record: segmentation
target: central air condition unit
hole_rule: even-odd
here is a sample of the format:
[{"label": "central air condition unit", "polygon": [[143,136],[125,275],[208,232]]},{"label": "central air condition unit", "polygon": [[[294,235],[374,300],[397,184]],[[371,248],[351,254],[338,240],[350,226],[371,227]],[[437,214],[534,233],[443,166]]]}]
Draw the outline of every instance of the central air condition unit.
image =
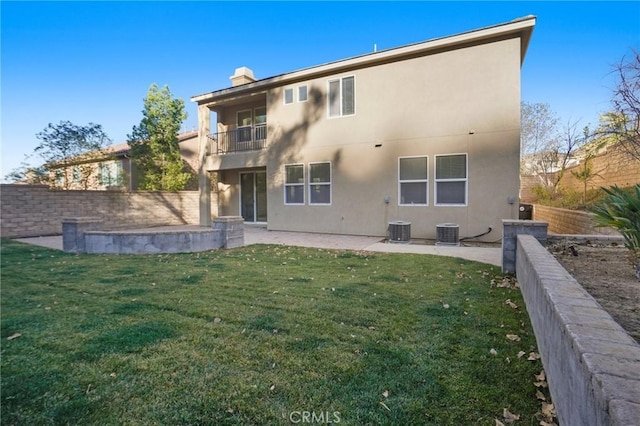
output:
[{"label": "central air condition unit", "polygon": [[389,234],[389,242],[394,243],[400,243],[409,244],[411,237],[411,223],[403,221],[394,221],[389,223],[389,228],[388,226]]},{"label": "central air condition unit", "polygon": [[459,225],[451,223],[445,223],[436,225],[436,234],[437,236],[436,245],[443,246],[459,246]]}]

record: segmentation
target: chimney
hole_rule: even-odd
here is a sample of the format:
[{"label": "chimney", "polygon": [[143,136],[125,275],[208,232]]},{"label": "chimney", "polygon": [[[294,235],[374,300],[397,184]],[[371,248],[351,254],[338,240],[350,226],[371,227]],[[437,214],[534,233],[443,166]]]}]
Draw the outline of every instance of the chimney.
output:
[{"label": "chimney", "polygon": [[252,70],[246,67],[236,68],[234,75],[230,77],[233,87],[249,83],[256,81]]}]

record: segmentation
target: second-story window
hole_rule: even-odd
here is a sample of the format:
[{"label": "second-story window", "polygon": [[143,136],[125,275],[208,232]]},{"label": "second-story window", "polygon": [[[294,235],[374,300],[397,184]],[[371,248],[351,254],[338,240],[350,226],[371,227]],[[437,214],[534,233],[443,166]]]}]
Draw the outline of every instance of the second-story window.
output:
[{"label": "second-story window", "polygon": [[285,89],[284,90],[284,104],[292,104],[294,100],[294,95],[293,88],[287,88]]},{"label": "second-story window", "polygon": [[237,138],[238,142],[251,141],[251,134],[253,121],[252,120],[252,110],[243,110],[237,112]]},{"label": "second-story window", "polygon": [[328,117],[337,117],[355,114],[355,76],[351,76],[328,81]]},{"label": "second-story window", "polygon": [[306,102],[308,98],[308,89],[306,85],[301,85],[303,86],[298,86],[298,102]]}]

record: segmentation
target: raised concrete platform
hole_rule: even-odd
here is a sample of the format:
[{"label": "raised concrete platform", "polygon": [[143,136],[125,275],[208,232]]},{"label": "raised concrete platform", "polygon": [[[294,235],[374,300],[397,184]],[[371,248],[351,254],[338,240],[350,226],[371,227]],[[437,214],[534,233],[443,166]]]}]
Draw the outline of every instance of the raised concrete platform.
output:
[{"label": "raised concrete platform", "polygon": [[[426,254],[456,257],[501,266],[501,249],[492,247],[449,247],[421,244],[390,244],[383,242],[383,237],[359,236],[328,234],[322,234],[282,231],[268,231],[265,226],[244,225],[244,245],[261,244],[274,244],[342,250],[350,250],[380,252]],[[38,237],[23,238],[15,240],[22,242],[59,250],[63,250],[62,236]],[[203,229],[209,229],[193,225],[185,225],[183,226],[171,226],[154,229],[163,229],[179,231],[198,228]],[[148,231],[148,229],[142,229],[130,230],[121,232],[135,233]],[[238,240],[229,239],[234,244],[238,244]]]},{"label": "raised concrete platform", "polygon": [[144,229],[112,231],[90,231],[84,232],[84,247],[86,253],[127,254],[179,253],[184,252],[198,252],[221,248],[221,234],[219,230],[195,226],[190,227],[163,227]]}]

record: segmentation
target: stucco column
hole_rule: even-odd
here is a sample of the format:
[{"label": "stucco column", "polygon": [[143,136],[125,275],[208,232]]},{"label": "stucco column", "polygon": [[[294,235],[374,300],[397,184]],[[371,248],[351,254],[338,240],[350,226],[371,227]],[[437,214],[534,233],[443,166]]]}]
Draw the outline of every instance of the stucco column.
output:
[{"label": "stucco column", "polygon": [[211,181],[206,166],[207,155],[209,151],[209,140],[207,136],[210,132],[210,109],[205,105],[198,105],[198,117],[199,159],[198,163],[199,185],[199,225],[205,227],[211,227]]}]

